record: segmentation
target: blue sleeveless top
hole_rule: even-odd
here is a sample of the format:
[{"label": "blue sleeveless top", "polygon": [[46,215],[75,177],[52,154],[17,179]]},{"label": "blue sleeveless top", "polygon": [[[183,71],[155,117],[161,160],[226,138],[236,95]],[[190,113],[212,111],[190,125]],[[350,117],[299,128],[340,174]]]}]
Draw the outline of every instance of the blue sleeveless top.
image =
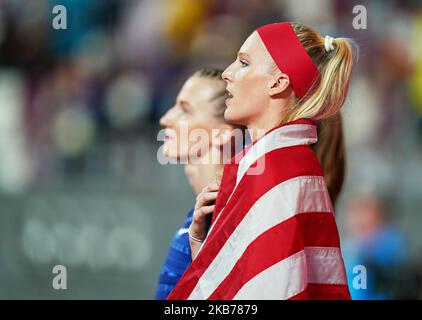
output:
[{"label": "blue sleeveless top", "polygon": [[191,262],[191,252],[189,242],[188,229],[192,221],[193,209],[191,209],[186,218],[181,228],[176,233],[174,236],[166,258],[160,272],[157,290],[155,297],[156,300],[164,300],[172,290]]}]

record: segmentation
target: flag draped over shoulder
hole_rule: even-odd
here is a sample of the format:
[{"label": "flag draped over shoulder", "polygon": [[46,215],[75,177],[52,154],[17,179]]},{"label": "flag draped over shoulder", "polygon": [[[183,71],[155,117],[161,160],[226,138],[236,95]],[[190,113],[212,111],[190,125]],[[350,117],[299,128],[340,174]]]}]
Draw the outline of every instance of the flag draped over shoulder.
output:
[{"label": "flag draped over shoulder", "polygon": [[339,237],[332,206],[319,162],[309,145],[317,141],[317,130],[315,121],[304,119],[299,119],[271,130],[247,149],[239,161],[225,165],[223,176],[215,207],[212,226],[204,243],[196,258],[191,264],[167,299],[350,299],[343,260],[340,249]]}]

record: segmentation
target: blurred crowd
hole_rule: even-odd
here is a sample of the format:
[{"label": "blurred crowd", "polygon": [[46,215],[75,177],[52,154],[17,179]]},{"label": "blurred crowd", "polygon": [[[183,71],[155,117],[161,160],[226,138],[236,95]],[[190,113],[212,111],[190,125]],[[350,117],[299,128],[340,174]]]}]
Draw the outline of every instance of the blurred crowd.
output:
[{"label": "blurred crowd", "polygon": [[[49,286],[50,270],[44,269],[58,263],[72,266],[81,289],[70,289],[67,298],[108,297],[152,298],[158,269],[173,231],[194,201],[179,167],[169,169],[159,165],[156,160],[158,119],[171,106],[184,79],[193,71],[201,67],[226,67],[232,62],[242,42],[256,27],[270,22],[287,20],[304,22],[313,26],[322,34],[354,38],[359,50],[359,57],[350,94],[343,111],[345,130],[347,162],[346,184],[336,212],[344,245],[343,249],[353,297],[361,299],[391,299],[422,298],[422,236],[420,232],[422,201],[422,1],[265,0],[0,0],[0,278],[4,284],[0,290],[0,297],[56,297]],[[62,4],[67,10],[67,30],[54,30],[52,8]],[[366,289],[353,289],[354,269],[355,265],[365,265],[368,279]],[[367,15],[367,29],[353,29],[355,5],[364,5]],[[27,276],[23,282],[20,273]]]}]

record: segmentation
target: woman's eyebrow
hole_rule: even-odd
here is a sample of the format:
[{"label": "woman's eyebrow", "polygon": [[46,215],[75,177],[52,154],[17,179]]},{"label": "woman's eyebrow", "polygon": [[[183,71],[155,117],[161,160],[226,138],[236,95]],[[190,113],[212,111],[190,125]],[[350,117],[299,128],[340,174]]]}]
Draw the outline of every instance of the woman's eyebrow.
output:
[{"label": "woman's eyebrow", "polygon": [[249,55],[247,53],[243,52],[238,52],[238,57],[241,58],[249,58]]}]

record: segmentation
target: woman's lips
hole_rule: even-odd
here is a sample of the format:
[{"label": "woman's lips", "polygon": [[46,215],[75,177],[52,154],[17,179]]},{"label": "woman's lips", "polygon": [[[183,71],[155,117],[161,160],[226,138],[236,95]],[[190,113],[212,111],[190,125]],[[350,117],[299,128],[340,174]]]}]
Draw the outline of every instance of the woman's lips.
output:
[{"label": "woman's lips", "polygon": [[226,88],[226,95],[227,99],[226,97],[226,103],[233,98],[233,97],[232,93],[228,90]]}]

